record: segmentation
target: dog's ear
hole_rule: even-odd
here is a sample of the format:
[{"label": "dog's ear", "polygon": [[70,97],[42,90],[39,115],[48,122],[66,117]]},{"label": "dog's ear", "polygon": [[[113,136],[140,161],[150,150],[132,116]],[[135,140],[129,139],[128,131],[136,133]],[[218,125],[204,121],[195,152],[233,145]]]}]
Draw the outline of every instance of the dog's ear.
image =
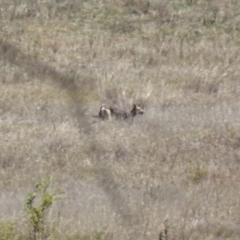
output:
[{"label": "dog's ear", "polygon": [[105,107],[101,106],[99,112],[99,116],[102,116],[102,109]]},{"label": "dog's ear", "polygon": [[133,104],[133,109],[131,111],[132,116],[135,116],[137,111],[137,107],[136,104]]}]

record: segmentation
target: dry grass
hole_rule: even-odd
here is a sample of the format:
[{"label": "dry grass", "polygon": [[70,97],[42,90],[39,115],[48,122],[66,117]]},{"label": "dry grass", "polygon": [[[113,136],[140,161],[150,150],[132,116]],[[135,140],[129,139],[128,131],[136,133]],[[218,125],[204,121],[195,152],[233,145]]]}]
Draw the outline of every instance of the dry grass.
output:
[{"label": "dry grass", "polygon": [[[118,0],[86,1],[69,0],[57,1],[52,0],[42,1],[24,0],[12,2],[1,0],[0,5],[0,71],[0,171],[0,233],[10,238],[11,226],[8,221],[14,221],[24,234],[24,199],[27,192],[41,176],[50,173],[54,178],[54,186],[60,186],[66,193],[66,198],[56,204],[49,216],[53,239],[158,239],[164,220],[168,219],[168,239],[239,239],[240,205],[240,183],[239,171],[240,161],[240,92],[239,75],[240,4],[236,1],[175,0],[171,1],[122,1]],[[145,115],[137,117],[132,124],[117,121],[107,122],[96,121],[92,116],[97,114],[101,105],[114,105],[126,110],[130,109],[133,101],[146,109]],[[12,239],[21,239],[21,233],[15,229]]]}]

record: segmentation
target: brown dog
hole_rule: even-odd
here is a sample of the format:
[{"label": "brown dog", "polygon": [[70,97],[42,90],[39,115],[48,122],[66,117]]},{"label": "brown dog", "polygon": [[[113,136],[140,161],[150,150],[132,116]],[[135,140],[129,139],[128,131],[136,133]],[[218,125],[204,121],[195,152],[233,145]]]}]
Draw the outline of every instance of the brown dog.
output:
[{"label": "brown dog", "polygon": [[144,114],[145,111],[140,107],[135,104],[134,103],[132,110],[130,112],[126,112],[114,107],[110,106],[109,108],[101,107],[99,113],[98,117],[104,120],[109,120],[113,118],[111,117],[115,117],[117,119],[125,119],[132,118],[139,114]]}]

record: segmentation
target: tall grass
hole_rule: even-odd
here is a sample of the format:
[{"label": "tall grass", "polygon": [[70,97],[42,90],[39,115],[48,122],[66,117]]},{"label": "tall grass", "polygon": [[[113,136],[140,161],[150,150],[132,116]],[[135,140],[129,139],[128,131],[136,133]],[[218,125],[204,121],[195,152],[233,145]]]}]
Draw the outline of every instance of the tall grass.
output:
[{"label": "tall grass", "polygon": [[[238,239],[240,235],[239,228],[239,147],[240,112],[239,107],[239,36],[239,3],[235,1],[182,1],[178,0],[168,1],[92,1],[56,1],[50,0],[44,1],[23,0],[19,1],[0,1],[0,67],[1,71],[0,82],[0,186],[0,235],[10,239],[20,239],[25,236],[26,222],[23,215],[24,199],[28,190],[42,175],[51,174],[55,179],[54,183],[65,191],[67,196],[50,209],[48,219],[55,227],[51,228],[49,239],[165,239]],[[132,124],[116,121],[106,122],[96,121],[92,116],[97,114],[101,105],[112,105],[128,111],[134,102],[146,110],[145,115],[136,117]]]}]

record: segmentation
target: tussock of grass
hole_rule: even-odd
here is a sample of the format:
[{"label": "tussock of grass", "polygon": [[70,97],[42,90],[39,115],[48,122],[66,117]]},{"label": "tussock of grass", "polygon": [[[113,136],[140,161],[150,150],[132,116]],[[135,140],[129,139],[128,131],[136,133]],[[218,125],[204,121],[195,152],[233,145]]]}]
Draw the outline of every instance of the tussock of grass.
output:
[{"label": "tussock of grass", "polygon": [[[50,239],[223,239],[238,239],[240,235],[236,225],[239,218],[239,132],[240,127],[239,94],[239,3],[235,1],[202,1],[188,0],[161,1],[79,1],[73,0],[36,2],[32,0],[23,0],[12,3],[5,1],[0,2],[1,31],[0,36],[0,127],[0,192],[0,239],[26,239],[26,222],[22,215],[25,193],[38,178],[46,174],[52,174],[56,184],[66,192],[67,198],[57,203],[49,212],[48,219],[52,224]],[[144,115],[136,117],[132,123],[115,121],[105,122],[91,116],[97,116],[100,106],[113,105],[129,112],[134,102],[147,110]]]}]

